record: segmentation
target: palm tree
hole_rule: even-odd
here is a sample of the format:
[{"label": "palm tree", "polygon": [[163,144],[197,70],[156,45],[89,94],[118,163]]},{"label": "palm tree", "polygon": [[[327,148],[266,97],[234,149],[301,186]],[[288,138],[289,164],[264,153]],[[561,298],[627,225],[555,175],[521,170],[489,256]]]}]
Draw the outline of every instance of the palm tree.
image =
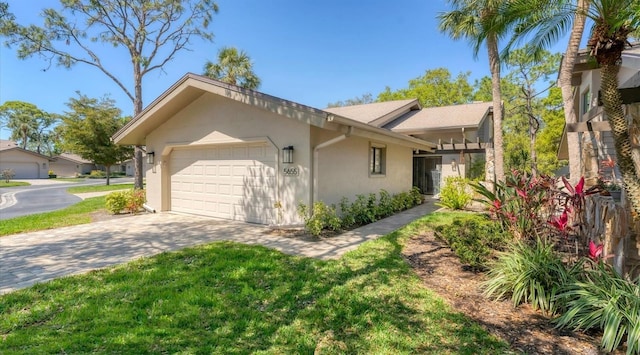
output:
[{"label": "palm tree", "polygon": [[[516,32],[516,36],[522,36],[537,30],[533,42],[539,45],[549,45],[559,38],[566,26],[566,19],[575,17],[569,48],[573,48],[579,40],[578,32],[583,32],[580,28],[583,15],[593,21],[588,42],[590,53],[600,67],[602,100],[604,113],[611,125],[618,162],[622,175],[624,185],[634,211],[634,218],[640,219],[640,182],[638,178],[640,172],[636,170],[633,160],[633,154],[628,124],[625,117],[619,90],[618,76],[623,51],[626,47],[631,34],[640,27],[640,15],[637,0],[580,0],[575,4],[565,1],[542,0],[546,5],[537,5],[547,9],[544,16],[537,16],[540,22],[530,21],[521,22],[522,26]],[[563,61],[563,69],[561,73],[564,85],[569,85],[574,58],[567,58],[567,66]],[[520,0],[514,2],[516,7],[532,9],[531,0],[525,1]]]},{"label": "palm tree", "polygon": [[494,25],[499,10],[504,1],[498,0],[448,0],[453,9],[449,12],[439,14],[440,30],[449,34],[451,38],[456,39],[465,38],[471,42],[476,57],[483,43],[486,43],[488,53],[492,84],[493,112],[494,125],[493,129],[494,143],[494,172],[496,181],[504,180],[504,160],[502,126],[502,110],[500,76],[500,59],[498,47],[498,40],[502,33]]},{"label": "palm tree", "polygon": [[253,64],[247,54],[243,51],[239,51],[233,47],[222,47],[218,53],[218,61],[216,64],[209,61],[205,64],[205,75],[214,79],[245,88],[254,90],[260,86],[261,82],[257,75],[253,71]]}]

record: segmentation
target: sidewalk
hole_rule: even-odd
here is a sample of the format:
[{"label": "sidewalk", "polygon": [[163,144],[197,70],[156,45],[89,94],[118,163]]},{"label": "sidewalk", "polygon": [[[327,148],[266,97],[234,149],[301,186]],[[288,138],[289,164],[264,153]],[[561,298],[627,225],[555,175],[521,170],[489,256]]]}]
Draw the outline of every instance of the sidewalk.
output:
[{"label": "sidewalk", "polygon": [[310,241],[269,235],[271,229],[267,226],[173,213],[158,213],[124,217],[120,220],[113,220],[22,234],[0,237],[0,294],[9,292],[60,277],[84,273],[97,269],[124,263],[142,257],[149,257],[160,253],[218,241],[232,241],[249,245],[260,245],[278,250],[284,253],[327,260],[339,258],[345,253],[356,248],[362,243],[385,235],[438,208],[429,200],[424,204],[379,221],[331,238],[315,241]]}]

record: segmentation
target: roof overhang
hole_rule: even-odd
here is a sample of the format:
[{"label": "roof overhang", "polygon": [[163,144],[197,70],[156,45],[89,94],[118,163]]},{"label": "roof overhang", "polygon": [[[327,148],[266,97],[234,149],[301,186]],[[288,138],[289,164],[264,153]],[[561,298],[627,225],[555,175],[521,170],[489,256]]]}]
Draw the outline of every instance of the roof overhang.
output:
[{"label": "roof overhang", "polygon": [[20,147],[10,147],[12,148],[4,149],[0,150],[0,152],[3,152],[16,151],[24,153],[40,158],[45,159],[49,161],[54,161],[54,159],[48,156],[27,150]]},{"label": "roof overhang", "polygon": [[228,84],[202,76],[188,73],[174,84],[116,133],[112,137],[117,144],[130,145],[146,145],[146,138],[148,134],[167,121],[184,108],[204,94],[209,93],[217,95],[321,128],[337,124],[344,127],[338,128],[345,130],[349,127],[353,127],[353,135],[386,141],[413,148],[431,151],[435,148],[435,144],[377,127],[307,106],[251,90]]}]

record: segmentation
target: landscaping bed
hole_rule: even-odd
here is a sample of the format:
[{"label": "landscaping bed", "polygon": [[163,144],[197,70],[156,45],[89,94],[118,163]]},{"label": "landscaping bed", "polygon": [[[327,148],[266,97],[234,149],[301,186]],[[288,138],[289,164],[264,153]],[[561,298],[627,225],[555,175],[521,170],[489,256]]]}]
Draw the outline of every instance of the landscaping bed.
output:
[{"label": "landscaping bed", "polygon": [[[510,300],[494,301],[484,297],[479,284],[485,280],[483,273],[473,272],[463,265],[447,245],[437,239],[432,231],[426,230],[408,239],[403,250],[404,257],[421,279],[426,287],[445,299],[453,308],[480,323],[485,329],[509,343],[512,351],[534,354],[599,354],[598,345],[600,341],[600,334],[589,334],[559,330],[555,329],[548,319],[527,304],[514,308]],[[614,353],[625,354],[620,349]]]}]

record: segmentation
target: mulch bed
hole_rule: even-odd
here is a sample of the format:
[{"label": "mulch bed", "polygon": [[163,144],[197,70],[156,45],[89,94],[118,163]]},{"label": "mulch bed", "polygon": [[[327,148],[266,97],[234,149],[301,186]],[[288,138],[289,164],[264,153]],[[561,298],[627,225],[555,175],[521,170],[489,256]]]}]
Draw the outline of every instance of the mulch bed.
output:
[{"label": "mulch bed", "polygon": [[[555,329],[548,319],[539,312],[526,305],[514,308],[510,300],[500,301],[489,300],[482,295],[480,285],[485,279],[483,273],[477,273],[462,265],[456,255],[442,242],[436,239],[432,231],[414,236],[407,242],[403,251],[403,256],[423,281],[425,286],[442,297],[454,308],[481,324],[487,330],[510,344],[513,351],[531,354],[599,354],[600,334],[590,334]],[[624,354],[622,350],[613,353]]]}]

